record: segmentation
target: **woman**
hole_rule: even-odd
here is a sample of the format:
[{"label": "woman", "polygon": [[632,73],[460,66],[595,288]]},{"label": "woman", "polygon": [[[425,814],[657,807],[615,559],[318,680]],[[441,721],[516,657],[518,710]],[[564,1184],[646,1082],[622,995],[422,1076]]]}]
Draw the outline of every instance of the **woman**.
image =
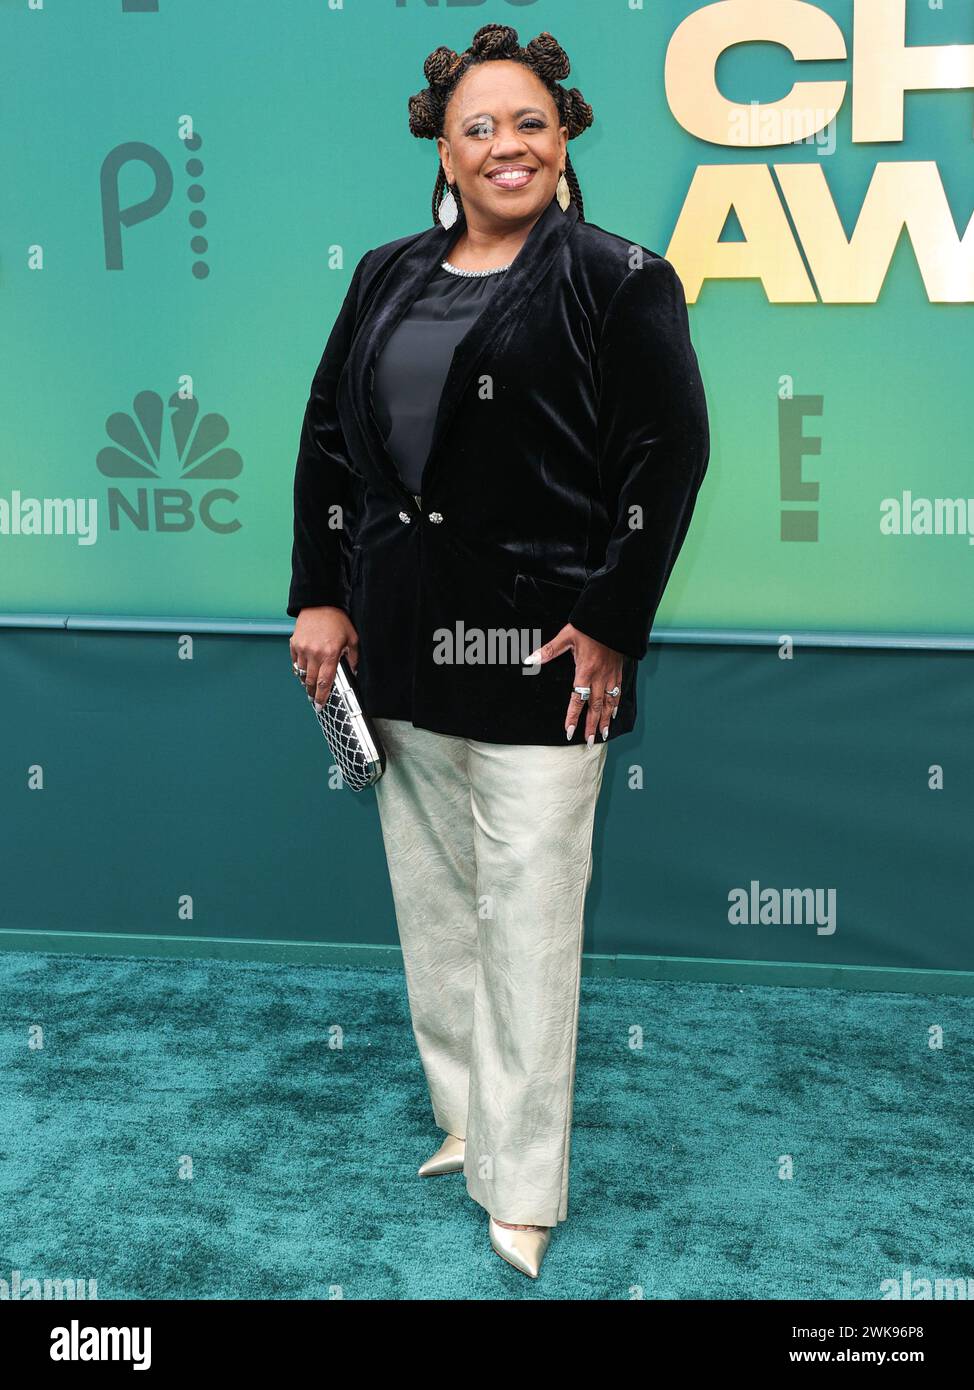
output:
[{"label": "woman", "polygon": [[521,47],[515,29],[490,23],[461,55],[441,46],[425,62],[428,87],[408,102],[411,132],[437,141],[440,165],[433,196],[434,227],[377,247],[360,259],[311,385],[296,464],[293,569],[287,613],[297,618],[291,648],[293,667],[318,702],[326,701],[339,657],[346,652],[387,751],[387,767],[375,789],[401,939],[413,1028],[443,1142],[419,1174],[464,1173],[468,1194],[488,1211],[490,1245],[517,1268],[536,1278],[554,1226],[566,1218],[585,895],[591,876],[592,827],[608,741],[635,727],[635,669],[687,529],[709,457],[708,417],[680,280],[666,259],[588,223],[566,142],[592,124],[592,112],[578,90],[560,87],[570,61],[548,32]]}]

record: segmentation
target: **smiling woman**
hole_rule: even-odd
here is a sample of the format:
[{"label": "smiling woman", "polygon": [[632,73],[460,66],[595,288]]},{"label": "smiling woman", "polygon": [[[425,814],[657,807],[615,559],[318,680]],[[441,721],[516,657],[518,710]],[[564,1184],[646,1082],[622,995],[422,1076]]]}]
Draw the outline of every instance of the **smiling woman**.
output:
[{"label": "smiling woman", "polygon": [[[468,1194],[488,1212],[490,1247],[521,1271],[536,1278],[554,1226],[566,1219],[585,897],[592,873],[592,831],[609,741],[633,730],[636,715],[635,670],[688,528],[710,453],[707,409],[679,277],[663,257],[587,221],[567,142],[592,124],[592,110],[577,89],[561,87],[570,61],[548,32],[521,47],[515,29],[494,23],[481,28],[464,54],[440,47],[425,60],[426,89],[409,99],[409,129],[439,151],[430,228],[376,247],[362,256],[312,382],[295,473],[295,530],[288,612],[297,618],[291,649],[293,668],[319,702],[327,700],[339,659],[346,653],[388,758],[376,794],[402,947],[412,1023],[442,1144],[419,1170],[422,1177],[462,1171]],[[498,638],[529,631],[538,652]]]},{"label": "smiling woman", "polygon": [[[446,47],[438,49],[426,60],[425,71],[430,87],[409,100],[410,128],[420,138],[436,138],[441,161],[433,197],[433,211],[449,229],[462,207],[469,207],[465,230],[450,258],[455,265],[490,263],[478,254],[478,229],[495,218],[536,218],[557,192],[563,211],[572,200],[582,215],[582,197],[567,149],[567,141],[591,126],[594,113],[577,88],[566,90],[556,85],[570,70],[569,58],[547,31],[519,50],[515,31],[504,25],[487,25],[477,33],[468,55],[461,57]],[[507,208],[498,199],[511,198]]]}]

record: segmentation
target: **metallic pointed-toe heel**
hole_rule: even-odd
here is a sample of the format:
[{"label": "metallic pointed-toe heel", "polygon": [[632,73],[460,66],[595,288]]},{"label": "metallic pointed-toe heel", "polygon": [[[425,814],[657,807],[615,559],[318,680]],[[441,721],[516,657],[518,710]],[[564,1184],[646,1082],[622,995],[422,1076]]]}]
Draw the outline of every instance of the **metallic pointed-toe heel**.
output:
[{"label": "metallic pointed-toe heel", "polygon": [[465,1151],[465,1140],[448,1134],[443,1143],[437,1151],[418,1168],[419,1177],[429,1177],[463,1171]]},{"label": "metallic pointed-toe heel", "polygon": [[495,1252],[515,1268],[532,1278],[538,1277],[543,1259],[550,1243],[551,1229],[546,1227],[536,1231],[510,1229],[500,1225],[491,1217],[489,1223],[489,1237],[491,1246]]}]

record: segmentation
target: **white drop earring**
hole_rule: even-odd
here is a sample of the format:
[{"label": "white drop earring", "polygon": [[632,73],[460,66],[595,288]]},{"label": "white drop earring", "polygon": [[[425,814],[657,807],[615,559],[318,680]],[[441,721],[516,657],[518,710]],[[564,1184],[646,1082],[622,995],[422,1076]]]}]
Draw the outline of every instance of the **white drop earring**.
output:
[{"label": "white drop earring", "polygon": [[571,201],[571,192],[564,171],[562,171],[556,186],[556,197],[559,205],[562,211],[566,213]]},{"label": "white drop earring", "polygon": [[437,212],[438,218],[442,226],[446,229],[450,229],[456,222],[458,215],[458,206],[452,190],[452,186],[448,185],[446,191],[439,204]]}]

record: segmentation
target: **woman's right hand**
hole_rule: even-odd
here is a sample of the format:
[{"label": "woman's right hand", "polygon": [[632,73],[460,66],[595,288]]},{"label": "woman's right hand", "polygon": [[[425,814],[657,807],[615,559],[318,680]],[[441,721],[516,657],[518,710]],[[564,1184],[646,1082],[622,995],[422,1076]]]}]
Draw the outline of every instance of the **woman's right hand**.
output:
[{"label": "woman's right hand", "polygon": [[307,673],[302,682],[317,704],[324,705],[330,693],[338,663],[344,652],[354,673],[357,669],[359,640],[357,632],[348,615],[343,609],[331,606],[301,608],[290,642],[292,662]]}]

